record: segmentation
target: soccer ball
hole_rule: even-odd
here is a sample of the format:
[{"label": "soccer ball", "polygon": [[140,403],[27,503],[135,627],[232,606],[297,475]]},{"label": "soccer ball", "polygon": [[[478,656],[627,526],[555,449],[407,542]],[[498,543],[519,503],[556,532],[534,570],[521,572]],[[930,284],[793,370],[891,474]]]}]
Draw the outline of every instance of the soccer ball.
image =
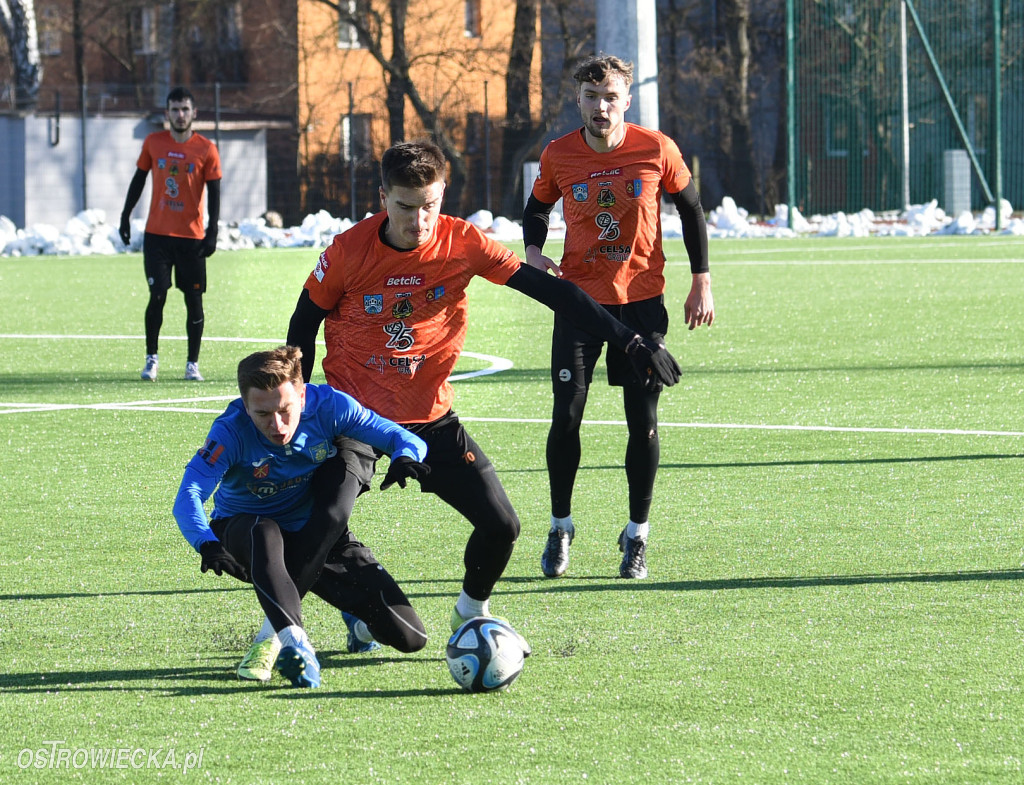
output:
[{"label": "soccer ball", "polygon": [[524,655],[518,636],[506,622],[489,617],[475,617],[464,622],[449,639],[446,649],[446,658],[449,669],[455,681],[465,690],[472,692],[491,692],[505,689],[520,675],[524,662]]}]

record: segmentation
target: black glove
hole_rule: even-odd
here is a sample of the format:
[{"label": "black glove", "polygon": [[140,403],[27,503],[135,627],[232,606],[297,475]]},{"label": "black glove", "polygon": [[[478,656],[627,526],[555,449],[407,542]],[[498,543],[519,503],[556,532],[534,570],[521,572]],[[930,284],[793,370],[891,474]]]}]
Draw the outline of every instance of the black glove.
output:
[{"label": "black glove", "polygon": [[248,581],[248,576],[245,569],[224,547],[219,541],[208,541],[201,544],[199,550],[201,557],[201,572],[205,573],[210,569],[218,576],[226,573],[241,581]]},{"label": "black glove", "polygon": [[128,214],[122,214],[118,231],[120,237],[125,246],[130,246],[131,235],[130,226],[130,218]]},{"label": "black glove", "polygon": [[391,460],[390,466],[381,485],[379,490],[385,490],[397,482],[399,487],[405,489],[408,477],[420,481],[430,473],[430,467],[423,463],[418,462],[406,456],[400,456]]},{"label": "black glove", "polygon": [[643,383],[645,389],[651,392],[660,391],[663,386],[672,386],[677,383],[681,375],[681,369],[673,356],[669,353],[664,345],[636,335],[626,348],[626,353],[635,371]]},{"label": "black glove", "polygon": [[217,246],[217,230],[211,227],[206,233],[202,242],[202,256],[207,257],[211,256],[216,252]]}]

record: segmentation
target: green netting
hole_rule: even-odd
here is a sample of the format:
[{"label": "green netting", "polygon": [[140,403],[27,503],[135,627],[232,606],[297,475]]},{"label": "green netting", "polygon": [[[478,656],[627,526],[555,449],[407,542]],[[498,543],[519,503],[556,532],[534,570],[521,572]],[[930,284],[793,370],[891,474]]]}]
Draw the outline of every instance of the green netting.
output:
[{"label": "green netting", "polygon": [[[794,204],[806,214],[857,210],[867,207],[880,212],[936,200],[947,212],[986,207],[1001,185],[1002,197],[1019,209],[1024,203],[1024,2],[1003,0],[997,15],[994,0],[909,0],[906,18],[907,103],[906,117],[909,130],[909,187],[904,177],[904,119],[901,68],[901,0],[794,0],[795,141]],[[1000,46],[999,67],[1001,127],[997,128],[995,40],[998,31]],[[997,149],[1002,153],[1001,178],[996,174]],[[972,152],[981,176],[971,161]]]}]

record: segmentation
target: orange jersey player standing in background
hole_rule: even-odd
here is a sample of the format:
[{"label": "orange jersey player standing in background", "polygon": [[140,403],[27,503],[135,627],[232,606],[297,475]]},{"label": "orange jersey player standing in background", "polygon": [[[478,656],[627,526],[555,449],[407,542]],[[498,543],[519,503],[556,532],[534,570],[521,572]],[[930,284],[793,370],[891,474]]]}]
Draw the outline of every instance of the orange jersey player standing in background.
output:
[{"label": "orange jersey player standing in background", "polygon": [[[469,521],[473,528],[464,552],[465,578],[450,621],[453,631],[470,617],[490,615],[489,599],[510,558],[521,524],[488,457],[463,427],[452,408],[453,391],[447,379],[464,345],[467,325],[467,287],[475,275],[516,290],[567,316],[626,352],[638,372],[671,385],[677,380],[678,367],[667,351],[626,328],[574,285],[535,270],[466,221],[440,213],[445,187],[446,162],[440,148],[426,141],[392,145],[381,158],[381,212],[335,237],[310,273],[290,321],[287,342],[302,348],[304,377],[310,378],[320,324],[326,321],[324,371],[329,383],[421,437],[429,445],[425,463],[430,472],[419,479],[421,491],[434,493]],[[372,449],[349,443],[346,470],[336,481],[345,503],[331,505],[340,530],[346,525],[354,496],[343,489],[379,457]],[[520,639],[525,654],[531,650],[525,639]]]},{"label": "orange jersey player standing in background", "polygon": [[[522,218],[527,263],[577,284],[617,318],[657,345],[663,345],[670,318],[664,304],[665,281],[660,210],[662,194],[667,194],[679,210],[693,281],[683,312],[690,329],[714,322],[705,219],[697,190],[676,144],[664,134],[625,122],[624,115],[630,104],[633,65],[611,55],[587,57],[573,74],[583,127],[550,142],[541,154],[539,173]],[[553,328],[551,371],[554,397],[552,423],[546,447],[551,499],[551,526],[540,564],[544,575],[557,578],[566,572],[575,528],[571,513],[571,498],[581,455],[580,426],[594,370],[605,340],[556,314]],[[625,464],[629,498],[629,519],[617,540],[623,553],[618,572],[624,578],[646,578],[646,547],[654,482],[661,455],[656,416],[661,385],[639,383],[620,351],[609,345],[606,358],[609,384],[622,387],[628,434]],[[551,210],[561,198],[567,232],[560,266],[542,253]]]},{"label": "orange jersey player standing in background", "polygon": [[[206,258],[215,252],[220,208],[221,163],[218,150],[210,140],[191,129],[196,116],[195,100],[190,91],[179,87],[168,93],[165,115],[170,129],[149,134],[144,141],[135,173],[129,187],[120,221],[119,235],[127,247],[131,241],[130,216],[142,193],[148,176],[152,172],[152,194],[143,243],[144,267],[150,294],[145,313],[146,361],[141,376],[143,380],[156,381],[158,369],[158,342],[167,294],[173,269],[175,286],[183,292],[186,308],[187,359],[184,379],[195,381],[204,380],[197,367],[204,324],[203,295],[206,290]],[[210,215],[204,230],[204,210]]]}]

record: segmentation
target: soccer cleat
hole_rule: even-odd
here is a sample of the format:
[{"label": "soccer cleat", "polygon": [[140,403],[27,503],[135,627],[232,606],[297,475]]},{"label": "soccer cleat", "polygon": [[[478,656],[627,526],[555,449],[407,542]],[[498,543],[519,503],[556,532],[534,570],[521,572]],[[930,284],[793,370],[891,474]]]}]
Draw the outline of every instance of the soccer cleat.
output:
[{"label": "soccer cleat", "polygon": [[624,578],[642,579],[648,577],[645,554],[646,550],[646,541],[640,537],[628,538],[625,527],[620,534],[618,542],[619,548],[624,554],[619,568],[620,576]]},{"label": "soccer cleat", "polygon": [[276,635],[265,640],[254,642],[238,667],[237,674],[239,678],[245,680],[265,682],[271,679],[275,661],[281,649],[281,644]]},{"label": "soccer cleat", "polygon": [[204,377],[200,373],[197,362],[187,362],[184,379],[190,381],[204,381]]},{"label": "soccer cleat", "polygon": [[552,528],[549,532],[546,546],[541,557],[541,568],[544,575],[548,577],[560,577],[566,572],[569,562],[569,549],[574,536],[574,530],[564,530]]},{"label": "soccer cleat", "polygon": [[[508,620],[503,617],[487,614],[487,618],[495,619],[507,625],[516,635],[520,644],[524,657],[529,657],[532,653],[532,648],[526,640],[511,624]],[[457,608],[453,608],[450,623],[453,634],[469,619],[461,616]]]},{"label": "soccer cleat", "polygon": [[301,644],[297,646],[290,645],[282,648],[276,659],[275,666],[278,671],[296,687],[307,688],[317,688],[321,684],[319,663],[314,652],[308,645]]},{"label": "soccer cleat", "polygon": [[145,366],[141,373],[141,379],[148,381],[156,381],[158,368],[158,356],[155,354],[148,354],[146,358]]},{"label": "soccer cleat", "polygon": [[349,653],[367,653],[375,651],[382,647],[375,639],[364,643],[354,632],[355,625],[361,620],[348,612],[342,611],[342,616],[348,630],[346,644],[346,648]]}]

